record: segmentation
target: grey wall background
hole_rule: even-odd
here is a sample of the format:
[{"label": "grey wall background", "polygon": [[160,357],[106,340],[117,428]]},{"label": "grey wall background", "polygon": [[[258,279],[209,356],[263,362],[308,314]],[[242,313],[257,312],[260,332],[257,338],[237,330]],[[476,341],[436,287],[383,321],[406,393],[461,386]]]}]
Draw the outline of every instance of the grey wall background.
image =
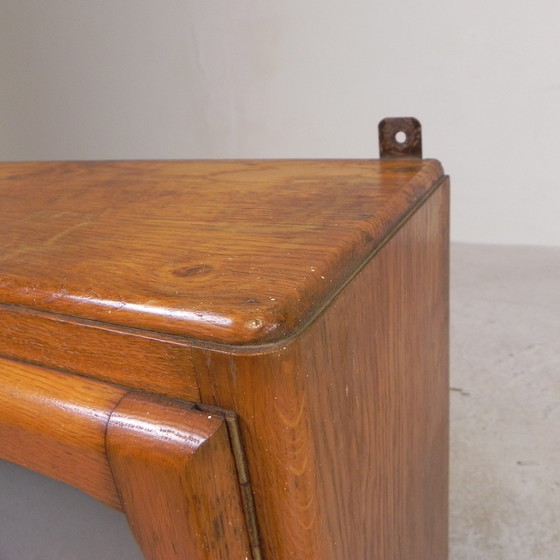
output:
[{"label": "grey wall background", "polygon": [[273,157],[371,157],[377,154],[376,123],[385,116],[416,115],[424,124],[425,155],[440,158],[454,179],[453,239],[466,242],[560,245],[560,189],[557,177],[560,119],[560,4],[551,0],[521,1],[489,0],[455,1],[285,0],[281,2],[247,0],[2,0],[0,11],[0,159],[188,158]]}]

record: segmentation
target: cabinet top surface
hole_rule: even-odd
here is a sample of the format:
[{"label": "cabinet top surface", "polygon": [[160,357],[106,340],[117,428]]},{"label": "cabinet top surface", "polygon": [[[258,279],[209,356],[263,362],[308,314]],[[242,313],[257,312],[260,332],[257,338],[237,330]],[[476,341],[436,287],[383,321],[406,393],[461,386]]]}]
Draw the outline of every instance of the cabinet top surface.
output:
[{"label": "cabinet top surface", "polygon": [[221,344],[250,345],[281,341],[310,321],[423,199],[443,173],[437,160],[395,160],[164,161],[0,163],[0,303]]}]

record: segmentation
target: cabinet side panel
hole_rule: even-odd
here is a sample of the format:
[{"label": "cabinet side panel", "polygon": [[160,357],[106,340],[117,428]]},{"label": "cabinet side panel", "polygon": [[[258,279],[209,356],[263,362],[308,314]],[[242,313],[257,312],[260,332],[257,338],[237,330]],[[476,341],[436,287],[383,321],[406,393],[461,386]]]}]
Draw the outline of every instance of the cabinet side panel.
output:
[{"label": "cabinet side panel", "polygon": [[362,271],[302,340],[302,373],[309,398],[309,421],[311,425],[324,537],[332,540],[336,558],[399,560],[443,560],[447,557],[448,443],[448,184],[441,187]]},{"label": "cabinet side panel", "polygon": [[293,344],[269,354],[253,355],[233,355],[209,351],[200,353],[196,365],[203,400],[237,412],[253,492],[263,558],[267,560],[334,560],[333,551],[329,549],[330,541],[324,538],[319,507],[317,479],[318,468],[316,464],[309,410],[309,398],[301,375],[299,345]]},{"label": "cabinet side panel", "polygon": [[203,401],[236,411],[239,418],[254,495],[264,558],[272,560],[413,560],[445,560],[447,551],[448,363],[448,184],[442,185],[347,286],[323,314],[298,339],[264,354],[242,355],[196,350],[194,364]]}]

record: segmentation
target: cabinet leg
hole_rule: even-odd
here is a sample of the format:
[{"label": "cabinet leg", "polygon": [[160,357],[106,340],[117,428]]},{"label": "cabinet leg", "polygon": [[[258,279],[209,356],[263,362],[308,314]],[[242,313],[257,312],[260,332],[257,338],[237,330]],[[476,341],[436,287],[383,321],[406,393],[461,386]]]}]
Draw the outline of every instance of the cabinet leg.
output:
[{"label": "cabinet leg", "polygon": [[107,455],[124,511],[128,519],[131,529],[147,560],[245,560],[250,558],[250,550],[241,502],[237,475],[225,423],[220,417],[201,413],[181,403],[141,394],[129,393],[119,403],[109,420],[106,439]]}]

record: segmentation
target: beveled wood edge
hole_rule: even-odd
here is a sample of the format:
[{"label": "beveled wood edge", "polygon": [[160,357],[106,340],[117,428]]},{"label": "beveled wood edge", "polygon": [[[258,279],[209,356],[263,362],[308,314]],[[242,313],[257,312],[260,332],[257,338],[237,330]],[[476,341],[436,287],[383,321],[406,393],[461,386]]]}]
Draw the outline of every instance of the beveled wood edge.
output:
[{"label": "beveled wood edge", "polygon": [[226,343],[203,340],[131,327],[34,309],[30,307],[14,305],[0,302],[0,310],[4,308],[16,311],[31,312],[38,316],[55,318],[62,322],[84,325],[118,333],[124,333],[153,340],[172,343],[195,349],[238,354],[266,354],[288,345],[301,335],[331,303],[337,296],[368,263],[400,230],[430,196],[443,185],[449,183],[449,176],[444,174],[404,213],[388,235],[378,244],[348,276],[344,282],[329,294],[328,298],[309,312],[307,317],[288,333],[276,340],[253,344]]},{"label": "beveled wood edge", "polygon": [[411,207],[409,211],[403,215],[401,219],[391,232],[363,261],[352,273],[346,280],[331,296],[323,305],[319,307],[309,316],[307,321],[298,326],[297,330],[288,337],[279,342],[266,347],[266,345],[262,345],[262,354],[287,345],[297,338],[305,330],[329,307],[332,302],[345,288],[392,239],[429,198],[441,187],[449,183],[449,175],[442,175],[422,197],[417,200],[415,205]]},{"label": "beveled wood edge", "polygon": [[[126,417],[126,402],[135,402],[142,405],[146,421],[161,431],[166,429],[166,411],[172,420],[177,414],[185,416],[185,411],[195,415],[198,423],[208,423],[208,437],[215,433],[217,424],[223,425],[228,435],[227,442],[233,459],[236,475],[235,486],[239,494],[243,517],[254,560],[262,559],[252,491],[235,413],[220,408],[140,391],[73,374],[0,357],[0,401],[5,403],[4,413],[0,415],[0,436],[5,433],[0,442],[0,459],[22,466],[71,486],[114,509],[126,513],[122,500],[121,490],[111,462],[108,437]],[[158,445],[151,432],[142,437],[151,445]],[[62,469],[55,461],[61,455],[65,460]],[[75,425],[77,420],[79,428],[69,431],[67,425]],[[45,426],[44,433],[37,429],[36,424]],[[30,439],[39,445],[25,445]],[[30,410],[29,402],[39,404]],[[188,431],[188,424],[182,427]]]},{"label": "beveled wood edge", "polygon": [[[199,560],[249,558],[251,549],[246,515],[243,506],[243,494],[225,415],[199,410],[194,404],[131,390],[122,397],[108,419],[105,435],[105,450],[122,506],[132,531],[148,560],[182,559],[187,556]],[[252,560],[261,560],[259,555]]]},{"label": "beveled wood edge", "polygon": [[2,358],[0,362],[0,400],[4,405],[0,414],[0,458],[19,465],[79,489],[94,498],[115,509],[120,510],[120,502],[105,452],[105,441],[106,429],[112,413],[127,391],[123,388],[37,366]]}]

